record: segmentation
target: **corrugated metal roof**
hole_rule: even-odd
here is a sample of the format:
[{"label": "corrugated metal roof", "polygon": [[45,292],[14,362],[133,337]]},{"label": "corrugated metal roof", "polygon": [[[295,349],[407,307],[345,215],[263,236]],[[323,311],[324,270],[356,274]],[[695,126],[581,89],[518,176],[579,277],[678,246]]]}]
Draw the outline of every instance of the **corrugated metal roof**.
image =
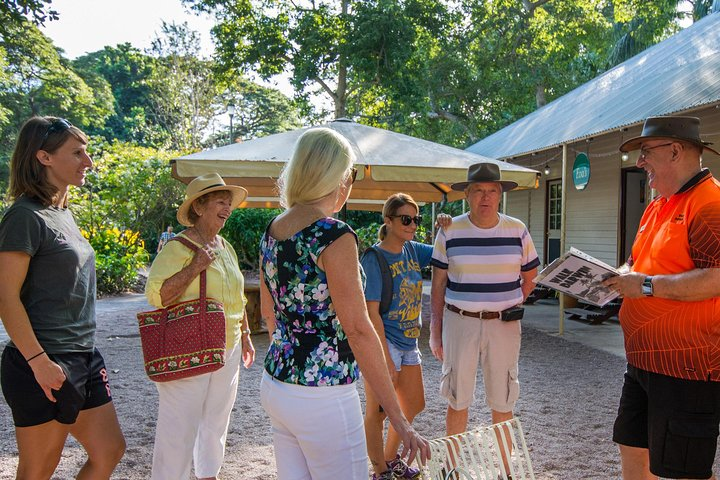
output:
[{"label": "corrugated metal roof", "polygon": [[539,109],[471,146],[466,150],[495,158],[506,158],[540,150],[589,137],[626,126],[640,123],[650,116],[669,114],[720,101],[720,12],[709,15],[692,25]]}]

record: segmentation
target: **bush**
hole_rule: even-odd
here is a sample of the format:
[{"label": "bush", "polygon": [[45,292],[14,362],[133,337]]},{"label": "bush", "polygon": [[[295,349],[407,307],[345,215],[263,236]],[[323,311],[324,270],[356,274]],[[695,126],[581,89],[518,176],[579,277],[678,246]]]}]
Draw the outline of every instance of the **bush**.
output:
[{"label": "bush", "polygon": [[148,253],[144,247],[144,243],[139,237],[139,233],[128,230],[122,231],[116,228],[107,228],[103,229],[82,230],[83,236],[88,240],[95,251],[96,259],[97,294],[112,294],[129,290],[137,283],[138,269],[146,265],[149,259]]},{"label": "bush", "polygon": [[366,226],[362,226],[354,229],[358,237],[359,244],[358,247],[359,255],[362,256],[363,252],[368,248],[378,242],[378,231],[381,225],[377,223],[373,223]]},{"label": "bush", "polygon": [[245,270],[249,269],[254,270],[259,270],[259,244],[262,236],[271,220],[276,216],[282,212],[278,209],[235,209],[220,233],[225,238],[231,243],[237,254],[240,268]]}]

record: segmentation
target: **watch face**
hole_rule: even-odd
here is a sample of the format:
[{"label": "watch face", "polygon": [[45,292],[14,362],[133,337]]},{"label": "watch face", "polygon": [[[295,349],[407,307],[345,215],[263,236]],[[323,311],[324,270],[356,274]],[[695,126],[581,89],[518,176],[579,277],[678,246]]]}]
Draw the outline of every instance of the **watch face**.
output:
[{"label": "watch face", "polygon": [[647,276],[643,282],[642,287],[642,294],[646,296],[652,296],[653,294],[653,290],[652,277]]}]

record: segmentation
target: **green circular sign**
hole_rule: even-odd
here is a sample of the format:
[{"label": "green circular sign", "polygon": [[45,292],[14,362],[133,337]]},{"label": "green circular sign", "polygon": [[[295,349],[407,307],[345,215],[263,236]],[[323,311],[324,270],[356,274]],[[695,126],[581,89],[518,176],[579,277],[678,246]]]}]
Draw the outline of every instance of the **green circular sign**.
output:
[{"label": "green circular sign", "polygon": [[581,152],[577,154],[573,166],[572,173],[574,185],[577,190],[583,190],[589,182],[591,172],[589,159],[586,154]]}]

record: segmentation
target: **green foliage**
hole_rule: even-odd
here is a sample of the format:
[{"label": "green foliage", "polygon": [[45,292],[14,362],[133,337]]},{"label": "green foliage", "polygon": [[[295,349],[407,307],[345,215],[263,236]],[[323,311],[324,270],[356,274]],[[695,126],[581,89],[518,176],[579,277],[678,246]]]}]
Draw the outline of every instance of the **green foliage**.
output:
[{"label": "green foliage", "polygon": [[6,25],[6,32],[0,39],[0,63],[4,67],[0,76],[0,185],[6,186],[6,167],[20,126],[32,115],[52,115],[66,118],[79,127],[86,130],[89,125],[102,126],[113,110],[112,96],[108,83],[96,76],[84,79],[62,55],[62,50],[55,47],[50,39],[43,35],[37,27],[28,21]]},{"label": "green foliage", "polygon": [[180,25],[163,22],[161,35],[153,41],[151,51],[158,59],[155,71],[148,81],[151,89],[150,102],[152,107],[153,121],[160,125],[169,135],[172,147],[176,149],[198,149],[202,145],[202,140],[216,113],[214,102],[220,92],[220,85],[215,82],[212,74],[211,62],[199,58],[200,44],[198,33],[189,28],[186,22]]},{"label": "green foliage", "polygon": [[103,142],[98,138],[93,138],[89,145],[94,161],[93,171],[89,174],[87,184],[79,191],[79,198],[74,198],[71,205],[79,224],[89,230],[98,230],[105,225],[140,232],[144,243],[152,247],[156,246],[158,235],[169,225],[176,225],[175,214],[184,194],[184,186],[172,178],[169,160],[184,153],[146,147],[141,147],[117,141],[109,144]]},{"label": "green foliage", "polygon": [[363,252],[368,248],[378,242],[378,231],[380,227],[380,223],[370,223],[370,224],[358,227],[354,229],[358,237],[358,252],[361,257]]},{"label": "green foliage", "polygon": [[281,212],[281,210],[275,209],[236,209],[230,216],[220,234],[232,244],[237,254],[240,267],[243,269],[258,270],[259,266],[259,244],[262,236],[271,220]]},{"label": "green foliage", "polygon": [[114,112],[107,120],[104,126],[91,125],[87,133],[101,135],[108,139],[115,139],[126,142],[133,142],[143,146],[161,146],[168,142],[169,136],[152,116],[152,79],[158,76],[157,70],[158,60],[141,52],[127,43],[113,47],[107,46],[103,49],[83,56],[73,61],[73,65],[85,76],[94,75],[100,76],[111,86],[114,105]]},{"label": "green foliage", "polygon": [[0,36],[5,36],[11,28],[11,26],[21,24],[27,22],[29,18],[35,25],[44,25],[45,22],[59,19],[58,12],[51,8],[52,0],[5,0],[0,3]]},{"label": "green foliage", "polygon": [[[594,77],[622,59],[667,37],[677,29],[679,0],[495,0],[491,2],[438,0],[354,0],[299,2],[268,0],[183,0],[195,10],[214,14],[219,22],[213,30],[218,53],[217,70],[231,74],[252,69],[265,78],[284,72],[291,73],[299,105],[307,106],[307,98],[320,93],[333,102],[335,116],[358,117],[364,123],[463,148],[553,100]],[[692,16],[696,19],[707,13],[709,0],[696,0]]]},{"label": "green foliage", "polygon": [[21,124],[28,116],[53,114],[67,118],[76,125],[84,127],[93,123],[102,124],[112,111],[112,103],[108,101],[109,88],[106,83],[95,82],[100,91],[95,92],[72,67],[50,40],[34,25],[28,22],[11,26],[0,44],[6,53],[8,69],[12,79],[12,85],[5,93],[8,102],[16,115],[16,123]]},{"label": "green foliage", "polygon": [[[234,105],[235,109],[233,129],[233,141],[243,141],[303,127],[297,106],[278,90],[265,87],[250,81],[245,78],[219,73],[216,79],[223,87],[223,91],[215,101],[217,110],[224,114],[228,105]],[[229,144],[230,130],[224,128],[219,130],[206,141],[204,145],[215,147]]]},{"label": "green foliage", "polygon": [[138,233],[130,230],[120,230],[116,228],[100,228],[98,229],[82,230],[82,234],[86,237],[95,251],[96,259],[97,290],[99,294],[113,294],[129,290],[136,284],[138,269],[146,265],[149,260],[149,256]]}]

